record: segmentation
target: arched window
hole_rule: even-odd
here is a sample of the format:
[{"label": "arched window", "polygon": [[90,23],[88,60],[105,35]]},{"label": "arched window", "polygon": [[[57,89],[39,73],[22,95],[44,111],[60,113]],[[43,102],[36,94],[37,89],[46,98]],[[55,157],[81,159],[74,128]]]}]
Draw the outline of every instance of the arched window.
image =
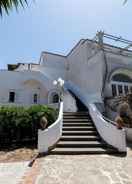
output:
[{"label": "arched window", "polygon": [[112,78],[112,82],[111,84],[112,84],[111,86],[112,90],[112,94],[113,96],[124,95],[128,94],[130,91],[132,94],[132,89],[131,91],[132,85],[132,78],[127,75],[122,73],[117,73],[119,74],[115,74]]},{"label": "arched window", "polygon": [[33,95],[33,100],[34,104],[37,104],[38,102],[38,95],[36,94]]},{"label": "arched window", "polygon": [[9,101],[10,103],[14,103],[15,101],[15,92],[14,91],[10,91],[9,94]]},{"label": "arched window", "polygon": [[125,82],[132,83],[132,79],[128,76],[124,74],[116,74],[112,77],[112,81],[123,82]]},{"label": "arched window", "polygon": [[52,97],[52,102],[54,103],[58,103],[59,101],[59,95],[58,94],[54,94]]},{"label": "arched window", "polygon": [[49,90],[48,97],[48,104],[58,103],[60,99],[59,95],[59,91],[55,90],[51,90],[50,92]]}]

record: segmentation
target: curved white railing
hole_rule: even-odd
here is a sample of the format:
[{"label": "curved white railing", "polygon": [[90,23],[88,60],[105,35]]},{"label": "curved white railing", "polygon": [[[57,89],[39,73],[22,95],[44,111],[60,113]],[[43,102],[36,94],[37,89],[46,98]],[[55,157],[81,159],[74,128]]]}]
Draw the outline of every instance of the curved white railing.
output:
[{"label": "curved white railing", "polygon": [[63,102],[61,102],[60,105],[59,114],[58,118],[51,126],[44,130],[38,130],[38,147],[39,153],[47,153],[51,147],[55,145],[60,138],[62,134],[62,130],[63,118]]},{"label": "curved white railing", "polygon": [[89,112],[99,133],[103,140],[105,141],[109,144],[118,149],[118,151],[122,152],[126,152],[126,137],[125,130],[123,129],[119,129],[113,124],[115,123],[110,122],[103,118],[102,114],[100,113],[95,104],[89,104]]}]

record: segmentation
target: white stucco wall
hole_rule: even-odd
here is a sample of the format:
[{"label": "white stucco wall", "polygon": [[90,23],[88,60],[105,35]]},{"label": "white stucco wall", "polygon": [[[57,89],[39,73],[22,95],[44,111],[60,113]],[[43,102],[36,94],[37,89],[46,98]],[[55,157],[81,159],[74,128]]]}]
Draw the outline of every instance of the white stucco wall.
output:
[{"label": "white stucco wall", "polygon": [[64,56],[59,55],[46,52],[44,52],[41,54],[40,65],[43,66],[51,68],[62,69],[66,69],[66,66],[67,58]]},{"label": "white stucco wall", "polygon": [[9,93],[10,91],[14,91],[15,93],[15,102],[16,104],[25,105],[33,104],[33,95],[36,94],[38,95],[38,103],[42,104],[46,104],[47,102],[48,90],[50,89],[50,85],[48,79],[44,77],[44,76],[37,72],[25,71],[18,72],[16,71],[1,71],[0,74],[0,84],[1,88],[0,93],[0,103],[3,104],[7,104],[9,101]]},{"label": "white stucco wall", "polygon": [[76,48],[68,57],[69,65],[69,69],[67,73],[67,81],[68,81],[79,87],[80,89],[89,99],[96,98],[99,100],[97,101],[101,101],[101,94],[103,77],[104,69],[104,65],[102,53],[100,50],[98,53],[96,49],[95,52],[95,53],[89,51],[89,43],[88,45],[86,41],[84,44],[79,44]]},{"label": "white stucco wall", "polygon": [[40,61],[40,65],[39,70],[43,73],[47,75],[50,79],[55,80],[61,77],[64,81],[66,77],[67,61],[67,57],[55,54],[44,52],[41,55]]},{"label": "white stucco wall", "polygon": [[76,103],[76,101],[74,97],[66,90],[65,89],[64,95],[64,99],[63,100],[64,104],[63,109],[64,112],[77,112],[78,110]]},{"label": "white stucco wall", "polygon": [[61,79],[65,80],[66,72],[65,70],[61,69],[52,68],[46,67],[40,67],[39,70],[42,74],[46,75],[49,79],[53,81],[58,79],[59,78],[63,78]]}]

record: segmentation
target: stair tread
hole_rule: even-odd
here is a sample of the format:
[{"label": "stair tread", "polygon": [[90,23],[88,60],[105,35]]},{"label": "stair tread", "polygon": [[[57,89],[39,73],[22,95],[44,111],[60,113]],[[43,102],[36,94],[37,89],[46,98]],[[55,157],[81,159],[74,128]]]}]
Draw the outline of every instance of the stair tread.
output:
[{"label": "stair tread", "polygon": [[95,128],[95,126],[91,124],[87,124],[83,123],[85,124],[81,123],[83,124],[77,123],[78,124],[70,123],[63,123],[63,127],[81,127],[79,126],[84,127],[91,128],[89,127],[94,128]]},{"label": "stair tread", "polygon": [[75,145],[79,144],[83,144],[87,145],[91,144],[95,145],[99,144],[100,145],[106,145],[106,144],[99,141],[78,141],[80,142],[76,141],[59,141],[57,145],[64,144],[69,144],[67,145],[73,144],[77,144]]},{"label": "stair tread", "polygon": [[[78,129],[76,130],[80,129],[83,129],[84,130],[89,128],[89,126],[67,126],[62,129]],[[96,128],[95,127],[91,127],[94,128],[96,131]]]},{"label": "stair tread", "polygon": [[89,114],[87,113],[64,113],[66,112],[62,113],[65,115],[63,116],[89,116]]},{"label": "stair tread", "polygon": [[75,132],[71,131],[73,132],[68,132],[66,131],[61,134],[64,136],[76,136],[74,135],[79,136],[85,136],[89,135],[90,136],[97,135],[99,134],[95,131],[96,132],[86,131],[85,132],[83,131],[84,132],[78,131],[79,132],[73,131]]},{"label": "stair tread", "polygon": [[77,135],[72,135],[74,136],[69,135],[65,136],[67,135],[62,135],[60,139],[65,138],[79,139],[77,138],[81,139],[79,140],[86,138],[96,138],[100,139],[101,138],[97,135],[83,135],[85,136]]},{"label": "stair tread", "polygon": [[74,133],[72,134],[77,133],[85,133],[83,134],[88,133],[97,133],[98,134],[96,130],[82,130],[84,131],[78,130],[79,131],[71,130],[72,131],[63,130],[62,134],[63,133],[71,133],[69,134]]},{"label": "stair tread", "polygon": [[85,123],[86,127],[88,125],[93,125],[94,127],[94,123],[90,122],[91,121],[86,122],[80,121],[81,122],[77,121],[72,122],[74,121],[63,121],[63,124],[70,124],[68,125],[72,124],[75,125],[75,126],[81,124],[79,125],[84,125]]},{"label": "stair tread", "polygon": [[86,119],[86,118],[91,120],[90,116],[88,115],[79,115],[81,116],[77,115],[78,116],[74,115],[68,115],[70,116],[66,115],[62,116],[64,117],[62,118],[67,119],[72,118],[70,119],[79,118]]},{"label": "stair tread", "polygon": [[86,135],[91,134],[93,133],[94,134],[98,134],[98,132],[94,130],[88,130],[78,131],[80,130],[76,131],[73,130],[69,131],[65,130],[61,133],[64,134],[62,133],[67,134],[69,133],[70,135],[74,134],[72,135],[77,134],[83,134],[85,135],[88,134]]},{"label": "stair tread", "polygon": [[67,153],[72,154],[93,154],[91,153],[96,154],[101,153],[99,154],[106,153],[115,153],[118,151],[115,149],[106,149],[98,147],[96,148],[70,148],[72,147],[68,148],[58,147],[54,149],[50,152],[53,153],[54,153],[58,154],[56,153],[60,154],[58,153],[62,154],[60,153],[65,154],[69,154]]},{"label": "stair tread", "polygon": [[89,112],[87,111],[83,111],[71,112],[70,111],[68,112],[65,111],[62,113],[67,114],[89,114]]},{"label": "stair tread", "polygon": [[86,141],[91,140],[91,141],[95,140],[93,141],[97,140],[101,140],[99,136],[97,135],[82,135],[84,136],[78,135],[61,135],[63,136],[59,139],[61,140],[65,141],[63,140],[68,141],[76,141],[80,142],[81,141]]},{"label": "stair tread", "polygon": [[75,125],[73,126],[80,125],[87,125],[85,126],[89,125],[93,125],[94,126],[92,122],[91,123],[81,122],[63,122],[63,125]]},{"label": "stair tread", "polygon": [[79,118],[72,119],[68,118],[70,119],[63,119],[63,122],[91,122],[92,124],[92,121],[87,119],[77,119]]}]

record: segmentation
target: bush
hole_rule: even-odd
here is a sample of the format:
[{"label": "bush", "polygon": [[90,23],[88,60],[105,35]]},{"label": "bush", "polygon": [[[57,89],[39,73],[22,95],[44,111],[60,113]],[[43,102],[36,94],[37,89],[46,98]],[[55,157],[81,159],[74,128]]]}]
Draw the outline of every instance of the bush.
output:
[{"label": "bush", "polygon": [[37,134],[41,117],[45,116],[47,118],[48,122],[48,126],[49,126],[56,120],[57,116],[57,111],[49,107],[41,105],[35,105],[30,107],[4,106],[0,107],[0,145],[11,144],[14,142],[20,143],[27,139],[28,140],[37,140]]}]

